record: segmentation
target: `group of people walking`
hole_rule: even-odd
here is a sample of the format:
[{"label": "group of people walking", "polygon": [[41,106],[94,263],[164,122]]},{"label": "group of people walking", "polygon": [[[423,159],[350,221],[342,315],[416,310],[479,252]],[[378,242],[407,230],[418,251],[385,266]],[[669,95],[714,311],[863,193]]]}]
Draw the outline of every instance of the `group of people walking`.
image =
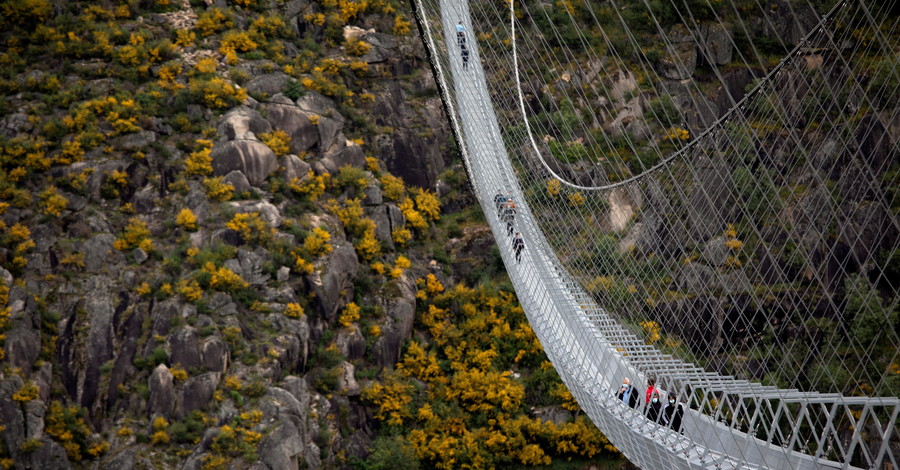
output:
[{"label": "group of people walking", "polygon": [[[510,193],[504,195],[500,189],[494,197],[495,206],[499,220],[506,224],[507,236],[512,236],[514,232],[514,222],[517,211],[517,207]],[[521,260],[521,254],[525,247],[524,242],[519,232],[515,232],[512,245],[515,255],[515,259],[518,264]]]},{"label": "group of people walking", "polygon": [[638,409],[642,406],[644,413],[648,420],[652,421],[681,432],[684,410],[681,404],[677,402],[677,394],[668,392],[667,403],[664,407],[659,391],[656,387],[655,378],[648,378],[647,387],[642,401],[639,392],[626,377],[616,393],[617,397],[631,408]]}]

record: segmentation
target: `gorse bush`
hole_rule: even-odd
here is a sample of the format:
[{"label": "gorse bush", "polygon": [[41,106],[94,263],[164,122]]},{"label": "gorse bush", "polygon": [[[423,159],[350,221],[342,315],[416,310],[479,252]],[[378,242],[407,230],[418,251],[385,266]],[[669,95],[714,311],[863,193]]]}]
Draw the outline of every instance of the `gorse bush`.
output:
[{"label": "gorse bush", "polygon": [[[428,335],[428,347],[417,341],[410,342],[393,374],[386,374],[382,383],[376,383],[364,390],[362,398],[373,405],[376,417],[398,431],[404,442],[412,447],[418,461],[425,466],[436,468],[487,468],[522,465],[551,465],[553,458],[590,458],[602,453],[612,455],[617,452],[584,416],[560,426],[530,417],[522,411],[529,406],[523,383],[513,377],[511,370],[542,369],[551,366],[543,360],[543,352],[522,311],[510,293],[493,291],[485,287],[471,289],[458,285],[449,290],[432,274],[417,281],[419,299],[417,321]],[[557,403],[571,408],[574,401],[556,375],[546,389]],[[426,383],[427,387],[413,387],[414,382]]]}]

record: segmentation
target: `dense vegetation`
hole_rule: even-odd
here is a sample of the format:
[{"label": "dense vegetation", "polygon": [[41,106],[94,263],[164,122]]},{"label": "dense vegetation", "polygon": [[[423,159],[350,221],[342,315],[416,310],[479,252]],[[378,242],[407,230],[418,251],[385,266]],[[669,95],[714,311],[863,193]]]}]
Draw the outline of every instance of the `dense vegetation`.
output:
[{"label": "dense vegetation", "polygon": [[[0,118],[1,305],[0,322],[0,468],[113,466],[167,468],[244,468],[258,461],[277,466],[288,459],[326,468],[492,468],[618,457],[617,452],[579,411],[545,357],[512,294],[458,165],[440,174],[445,190],[409,186],[389,170],[374,140],[396,130],[370,117],[388,98],[377,94],[396,81],[406,88],[404,109],[423,109],[435,90],[416,88],[426,69],[398,75],[396,62],[421,63],[414,54],[366,62],[373,45],[345,32],[354,25],[386,33],[417,51],[405,2],[319,0],[297,14],[298,2],[275,0],[184,1],[176,0],[117,0],[101,1],[4,0],[0,5]],[[260,184],[245,185],[216,169],[224,113],[242,106],[264,110],[277,93],[291,101],[320,94],[334,108],[307,118],[313,126],[324,126],[341,117],[348,148],[361,147],[365,162],[328,172],[319,165],[329,148],[298,148],[297,136],[276,128],[243,139],[265,144],[279,164]],[[392,310],[401,299],[415,303],[415,333],[404,337]],[[256,76],[276,77],[283,83],[273,92],[258,91]],[[374,214],[382,207],[400,213],[389,223]],[[308,174],[290,174],[286,168],[307,161]],[[438,130],[410,128],[423,139]],[[455,157],[449,144],[441,156],[449,162]],[[394,346],[402,351],[397,365],[391,362]],[[489,260],[471,270],[471,257]]]}]

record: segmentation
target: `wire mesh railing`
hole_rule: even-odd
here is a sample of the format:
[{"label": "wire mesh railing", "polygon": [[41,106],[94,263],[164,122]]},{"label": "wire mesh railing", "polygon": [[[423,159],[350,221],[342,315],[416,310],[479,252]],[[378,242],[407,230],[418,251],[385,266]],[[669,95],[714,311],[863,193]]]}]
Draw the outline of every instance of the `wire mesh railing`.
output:
[{"label": "wire mesh railing", "polygon": [[[788,54],[775,62],[759,44],[745,45],[735,32],[776,26],[773,3],[731,2],[732,7],[762,6],[761,27],[735,21],[750,12],[711,10],[693,29],[680,20],[648,20],[662,51],[628,50],[644,41],[627,28],[628,2],[586,6],[533,4],[416,0],[417,15],[474,188],[491,225],[523,308],[559,374],[587,413],[616,446],[641,466],[665,468],[896,468],[900,457],[896,384],[900,375],[898,325],[897,125],[896,14],[868,3],[776,4],[797,19],[797,38],[765,46]],[[613,391],[624,377],[642,383],[653,377],[663,395],[676,395],[685,408],[682,433],[658,424],[616,398]],[[624,40],[601,28],[601,46],[562,21],[575,16],[625,26]],[[494,199],[497,193],[511,196],[517,205],[512,224],[526,242],[522,262],[514,260],[513,239]],[[716,43],[732,45],[731,61],[698,37],[710,37],[725,18],[733,22],[732,36]],[[707,80],[665,78],[684,75],[691,57],[705,56]],[[720,114],[702,115],[714,100],[717,83]],[[456,24],[465,28],[466,64]],[[663,1],[647,6],[652,18]],[[613,189],[610,182],[631,180]]]}]

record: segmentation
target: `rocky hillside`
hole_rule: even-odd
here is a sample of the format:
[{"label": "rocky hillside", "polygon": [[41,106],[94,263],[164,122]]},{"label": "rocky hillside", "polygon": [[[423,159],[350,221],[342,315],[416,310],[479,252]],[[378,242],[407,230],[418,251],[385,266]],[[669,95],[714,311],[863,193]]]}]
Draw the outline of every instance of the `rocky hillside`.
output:
[{"label": "rocky hillside", "polygon": [[473,467],[547,465],[558,459],[616,458],[615,451],[582,415],[544,357],[505,279],[493,241],[468,190],[432,78],[406,4],[394,1],[306,0],[6,0],[0,3],[0,230],[0,468],[138,468],[229,469]]}]

